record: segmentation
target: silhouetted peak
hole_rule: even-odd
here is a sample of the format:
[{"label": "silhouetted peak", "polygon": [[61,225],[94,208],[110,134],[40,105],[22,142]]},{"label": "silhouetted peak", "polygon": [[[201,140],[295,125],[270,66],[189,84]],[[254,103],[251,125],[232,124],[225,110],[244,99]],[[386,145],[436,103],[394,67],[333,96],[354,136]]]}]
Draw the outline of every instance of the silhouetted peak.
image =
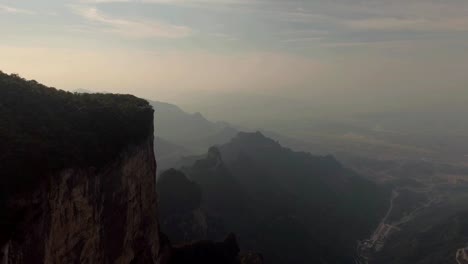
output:
[{"label": "silhouetted peak", "polygon": [[208,151],[207,157],[208,159],[217,161],[222,162],[222,158],[220,150],[216,147],[210,147]]},{"label": "silhouetted peak", "polygon": [[249,143],[267,143],[272,144],[279,145],[277,142],[267,137],[260,132],[258,131],[256,132],[239,132],[235,138],[234,137],[233,141]]},{"label": "silhouetted peak", "polygon": [[239,147],[244,147],[261,149],[282,148],[280,144],[277,142],[263,135],[261,132],[257,131],[258,132],[239,132],[236,137],[233,138],[228,144]]},{"label": "silhouetted peak", "polygon": [[155,109],[156,113],[160,113],[165,112],[163,113],[172,112],[182,114],[186,113],[179,107],[173,104],[168,103],[164,102],[156,101],[148,101],[153,107]]},{"label": "silhouetted peak", "polygon": [[257,132],[239,132],[237,136],[239,138],[250,138],[263,139],[267,139],[267,137],[263,135],[264,134],[259,131],[255,131]]},{"label": "silhouetted peak", "polygon": [[210,147],[208,151],[207,155],[203,158],[200,159],[195,162],[194,167],[201,169],[216,168],[220,167],[218,166],[223,166],[223,162],[220,150],[216,147]]},{"label": "silhouetted peak", "polygon": [[[208,121],[200,112],[195,112],[197,113],[193,113],[192,116],[194,119],[195,120],[199,122],[206,122],[210,123],[212,122]],[[211,124],[214,125],[215,125],[215,123],[213,123]]]},{"label": "silhouetted peak", "polygon": [[197,112],[192,115],[195,117],[201,119],[205,119],[203,115],[199,112]]}]

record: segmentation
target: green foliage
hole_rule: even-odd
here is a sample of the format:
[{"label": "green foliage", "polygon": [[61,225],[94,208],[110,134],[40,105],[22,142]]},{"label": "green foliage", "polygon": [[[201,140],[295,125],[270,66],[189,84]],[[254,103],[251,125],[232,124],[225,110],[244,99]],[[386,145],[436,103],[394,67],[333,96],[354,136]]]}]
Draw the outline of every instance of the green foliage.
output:
[{"label": "green foliage", "polygon": [[[140,142],[153,135],[153,109],[146,101],[130,95],[92,94],[75,94],[47,87],[34,81],[28,81],[16,75],[8,75],[0,72],[0,191],[1,195],[0,206],[10,196],[19,192],[28,190],[47,174],[69,167],[98,167],[115,158],[126,145]],[[0,220],[4,222],[5,216],[0,215]]]}]

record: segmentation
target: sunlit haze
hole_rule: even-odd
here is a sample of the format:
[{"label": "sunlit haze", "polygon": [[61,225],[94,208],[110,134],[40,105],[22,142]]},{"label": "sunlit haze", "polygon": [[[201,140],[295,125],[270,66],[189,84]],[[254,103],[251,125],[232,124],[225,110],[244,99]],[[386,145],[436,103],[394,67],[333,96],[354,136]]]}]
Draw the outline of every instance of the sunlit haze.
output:
[{"label": "sunlit haze", "polygon": [[183,264],[468,264],[468,0],[0,0],[0,264],[63,263]]},{"label": "sunlit haze", "polygon": [[468,2],[463,0],[434,1],[430,0],[401,1],[365,0],[303,1],[249,0],[68,0],[34,1],[30,0],[12,1],[0,0],[0,29],[2,33],[0,44],[0,69],[9,73],[18,73],[29,79],[35,79],[48,85],[67,90],[83,89],[132,94],[151,99],[177,103],[193,111],[204,111],[206,115],[222,120],[226,111],[216,111],[220,107],[213,105],[213,96],[223,103],[225,108],[236,108],[236,102],[229,99],[233,97],[243,99],[265,96],[295,102],[316,111],[314,106],[326,111],[393,110],[397,108],[455,105],[460,106],[467,102],[468,64]]}]

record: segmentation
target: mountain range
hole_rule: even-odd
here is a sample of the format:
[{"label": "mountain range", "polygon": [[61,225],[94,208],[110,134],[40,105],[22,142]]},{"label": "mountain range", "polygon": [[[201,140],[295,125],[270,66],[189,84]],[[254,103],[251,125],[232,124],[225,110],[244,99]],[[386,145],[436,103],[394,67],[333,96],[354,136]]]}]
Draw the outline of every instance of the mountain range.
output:
[{"label": "mountain range", "polygon": [[[368,236],[378,223],[388,205],[388,190],[378,186],[347,169],[331,156],[315,156],[302,152],[296,152],[283,147],[277,142],[259,133],[249,133],[241,132],[226,144],[210,148],[206,155],[187,159],[182,163],[181,172],[171,170],[162,174],[158,182],[158,189],[161,194],[161,204],[170,203],[179,203],[180,211],[162,212],[162,230],[181,240],[188,241],[201,238],[218,239],[228,231],[232,231],[239,235],[240,243],[244,250],[257,250],[263,253],[267,263],[354,263],[356,241]],[[167,184],[173,176],[173,184]]]}]

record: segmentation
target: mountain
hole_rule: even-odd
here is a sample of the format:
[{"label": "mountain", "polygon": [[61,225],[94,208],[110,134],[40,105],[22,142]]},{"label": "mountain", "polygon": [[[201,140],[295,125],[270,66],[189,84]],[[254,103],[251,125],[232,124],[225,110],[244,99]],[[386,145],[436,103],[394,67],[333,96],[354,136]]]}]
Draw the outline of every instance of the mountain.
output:
[{"label": "mountain", "polygon": [[[179,107],[173,104],[163,102],[147,100],[155,111],[154,128],[155,126],[155,135],[167,143],[168,142],[178,145],[183,145],[187,148],[195,150],[201,146],[205,147],[205,142],[209,142],[213,144],[225,143],[225,139],[227,136],[228,140],[236,134],[237,130],[231,127],[228,123],[222,122],[213,122],[208,120],[200,113],[191,114],[186,112]],[[108,94],[106,93],[98,93],[85,89],[76,89],[73,93],[82,94]]]},{"label": "mountain", "polygon": [[155,178],[156,165],[153,150],[153,109],[146,101],[129,95],[74,94],[46,87],[34,81],[27,81],[17,76],[0,73],[0,150],[0,189],[0,245],[3,257],[9,263],[155,263],[159,256],[160,245],[156,205]]},{"label": "mountain", "polygon": [[155,145],[155,154],[158,158],[158,171],[159,173],[171,168],[173,165],[178,163],[181,158],[192,155],[192,152],[184,147],[168,141],[160,137],[156,137],[154,145]]},{"label": "mountain", "polygon": [[[28,81],[16,75],[7,75],[0,72],[0,184],[0,263],[16,264],[31,263],[64,263],[183,264],[195,263],[214,264],[245,264],[262,263],[258,254],[239,256],[239,248],[235,235],[231,234],[222,242],[200,241],[182,245],[174,244],[160,230],[156,185],[156,165],[153,144],[153,109],[145,100],[129,95],[71,93],[44,86],[34,81]],[[172,210],[163,204],[162,211]]]},{"label": "mountain", "polygon": [[[215,200],[208,201],[203,195],[200,185],[188,179],[183,172],[171,169],[161,174],[158,180],[157,188],[160,199],[160,212],[161,216],[160,220],[161,228],[173,241],[187,243],[196,240],[202,241],[207,239],[216,237],[219,241],[230,232],[222,223],[221,219],[204,208],[202,208],[202,202],[216,204]],[[244,263],[259,264],[263,263],[263,256],[251,251],[240,253],[238,263]],[[219,203],[224,213],[231,212],[232,220],[233,223],[242,217],[226,203]],[[206,262],[196,262],[192,258],[190,263],[208,263]],[[213,185],[213,189],[217,189],[218,185]],[[221,191],[225,191],[221,184]],[[230,234],[225,242],[229,240]]]},{"label": "mountain", "polygon": [[[223,132],[223,130],[229,126],[228,124],[220,122],[212,122],[208,120],[199,113],[190,114],[185,112],[177,106],[167,103],[153,101],[149,101],[155,110],[155,131],[158,136],[164,139],[172,142],[176,142],[180,145],[187,142],[190,147],[197,142],[202,141],[206,138],[211,137]],[[184,130],[179,128],[184,127]]]},{"label": "mountain", "polygon": [[154,122],[156,139],[155,150],[158,156],[158,160],[160,168],[159,172],[172,167],[182,158],[188,156],[205,152],[207,148],[213,145],[222,144],[227,142],[237,134],[238,130],[227,123],[221,122],[213,122],[208,120],[199,113],[191,114],[187,113],[177,106],[172,104],[154,101],[149,101],[155,110],[155,118]]},{"label": "mountain", "polygon": [[[211,146],[226,143],[238,133],[238,129],[225,122],[213,122],[206,119],[202,114],[198,113],[191,114],[186,112],[176,105],[168,103],[148,100],[150,104],[155,110],[154,129],[155,127],[155,151],[158,157],[158,163],[159,173],[174,166],[181,159],[185,157],[205,152]],[[77,89],[73,93],[82,94],[95,94],[95,92],[84,89]]]},{"label": "mountain", "polygon": [[[187,216],[183,221],[192,227],[200,224],[196,217],[218,224],[208,227],[204,233],[208,238],[219,239],[227,229],[237,233],[243,250],[256,249],[264,254],[266,263],[354,263],[355,248],[357,240],[367,237],[383,215],[388,203],[389,191],[364,179],[355,173],[345,168],[331,156],[317,156],[284,148],[278,143],[258,133],[240,133],[228,143],[215,148],[211,148],[206,156],[195,158],[191,165],[188,159],[182,170],[191,182],[199,186],[201,190],[201,203],[195,210],[186,211]],[[183,232],[183,225],[174,225],[161,228],[172,228],[170,232]],[[174,217],[171,213],[162,218]]]}]

